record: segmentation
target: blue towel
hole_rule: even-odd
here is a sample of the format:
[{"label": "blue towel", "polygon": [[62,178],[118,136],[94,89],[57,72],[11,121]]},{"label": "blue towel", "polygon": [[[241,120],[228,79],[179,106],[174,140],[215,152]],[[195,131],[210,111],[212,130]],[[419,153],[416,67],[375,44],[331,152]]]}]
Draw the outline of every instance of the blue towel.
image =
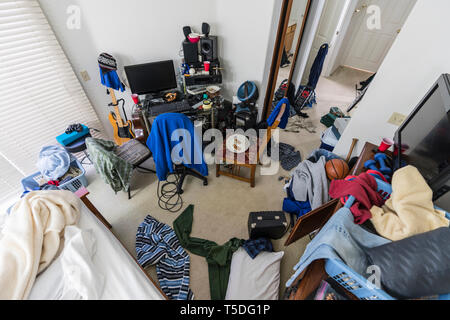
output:
[{"label": "blue towel", "polygon": [[281,110],[282,105],[286,103],[286,109],[281,119],[279,126],[279,128],[284,129],[286,128],[289,120],[290,112],[290,103],[288,99],[287,98],[283,98],[278,104],[272,112],[267,121],[268,125],[272,126],[277,118]]},{"label": "blue towel", "polygon": [[115,70],[111,70],[107,72],[104,72],[99,66],[101,82],[104,86],[123,92],[125,91],[125,89],[120,79]]},{"label": "blue towel", "polygon": [[[174,173],[174,163],[182,163],[187,167],[197,171],[204,176],[208,176],[208,168],[204,159],[201,138],[195,131],[193,124],[187,116],[179,113],[167,113],[159,116],[153,121],[151,132],[147,142],[147,147],[151,150],[156,167],[157,174],[159,181],[165,181],[169,173]],[[172,135],[179,133],[179,137],[173,137],[175,141],[172,141]],[[181,152],[186,150],[187,152]]]},{"label": "blue towel", "polygon": [[195,297],[189,288],[190,280],[189,274],[190,272],[190,257],[181,246],[177,237],[173,229],[150,216],[147,216],[144,221],[138,228],[136,238],[136,251],[139,264],[144,268],[148,266],[156,264],[157,276],[162,290],[170,300],[191,300]]}]

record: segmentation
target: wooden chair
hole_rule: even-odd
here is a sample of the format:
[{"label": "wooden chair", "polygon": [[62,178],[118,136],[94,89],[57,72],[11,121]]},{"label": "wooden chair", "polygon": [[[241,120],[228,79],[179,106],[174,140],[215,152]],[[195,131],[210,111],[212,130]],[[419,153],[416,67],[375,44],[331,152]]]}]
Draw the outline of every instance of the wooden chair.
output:
[{"label": "wooden chair", "polygon": [[[255,181],[256,169],[266,148],[272,137],[272,132],[277,129],[286,110],[286,104],[283,104],[275,121],[267,130],[263,139],[255,139],[249,143],[257,143],[257,151],[256,155],[251,153],[252,148],[250,147],[245,153],[245,157],[238,157],[238,154],[231,154],[227,152],[226,140],[218,152],[216,159],[220,163],[216,165],[216,177],[220,177],[222,175],[226,176],[245,182],[250,183],[251,187],[255,188]],[[243,167],[250,169],[250,177],[247,178],[240,175],[241,169]],[[229,171],[220,170],[222,165],[231,165],[231,170]],[[245,158],[242,162],[241,160]]]}]

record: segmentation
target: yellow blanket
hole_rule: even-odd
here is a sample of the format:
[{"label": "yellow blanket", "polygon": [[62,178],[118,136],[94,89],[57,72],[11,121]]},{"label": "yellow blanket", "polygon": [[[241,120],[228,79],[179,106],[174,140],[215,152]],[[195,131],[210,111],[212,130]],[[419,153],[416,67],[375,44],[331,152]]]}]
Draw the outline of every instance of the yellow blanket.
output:
[{"label": "yellow blanket", "polygon": [[78,198],[69,191],[38,191],[29,193],[14,206],[5,224],[0,241],[0,299],[26,299],[34,283],[36,276],[41,272],[52,262],[59,250],[64,229],[66,225],[75,225],[78,221],[80,213],[80,203]]},{"label": "yellow blanket", "polygon": [[432,198],[432,191],[416,167],[408,166],[395,172],[392,182],[393,193],[391,197],[382,208],[374,206],[371,210],[372,216],[371,220],[379,234],[384,237],[393,241],[397,241],[419,234],[440,228],[449,226],[449,221],[445,217],[445,213],[434,209]]}]

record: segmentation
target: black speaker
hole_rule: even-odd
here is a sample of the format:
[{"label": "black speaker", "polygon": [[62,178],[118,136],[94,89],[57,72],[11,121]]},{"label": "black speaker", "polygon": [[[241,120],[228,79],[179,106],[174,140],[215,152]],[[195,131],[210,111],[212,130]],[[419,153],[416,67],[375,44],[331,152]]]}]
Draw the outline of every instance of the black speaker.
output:
[{"label": "black speaker", "polygon": [[210,25],[207,23],[203,23],[202,26],[202,32],[206,38],[207,37],[208,37],[210,33]]},{"label": "black speaker", "polygon": [[215,36],[208,36],[210,37],[202,38],[200,41],[201,54],[203,58],[203,61],[216,61],[218,58],[218,52],[217,37]]},{"label": "black speaker", "polygon": [[190,26],[187,26],[183,27],[183,32],[187,41],[188,39],[189,41],[188,37],[192,32],[192,30]]},{"label": "black speaker", "polygon": [[186,40],[184,42],[183,40],[183,45],[184,57],[185,63],[190,64],[195,64],[199,62],[198,43],[192,43]]}]

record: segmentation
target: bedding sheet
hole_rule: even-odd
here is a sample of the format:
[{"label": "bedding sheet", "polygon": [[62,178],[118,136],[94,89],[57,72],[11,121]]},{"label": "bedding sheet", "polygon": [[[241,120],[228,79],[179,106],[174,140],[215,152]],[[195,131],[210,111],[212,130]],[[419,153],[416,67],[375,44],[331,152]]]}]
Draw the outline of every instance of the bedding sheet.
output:
[{"label": "bedding sheet", "polygon": [[[144,273],[139,266],[122,245],[115,237],[90,211],[83,203],[78,226],[85,235],[84,238],[89,240],[85,250],[79,246],[80,250],[75,250],[75,254],[83,253],[83,258],[74,259],[72,252],[69,257],[73,261],[84,261],[84,264],[89,266],[88,271],[84,276],[88,275],[94,279],[89,289],[94,293],[88,296],[96,298],[98,293],[98,300],[163,300],[164,296],[160,292]],[[59,260],[63,256],[66,249],[73,250],[65,245],[64,249],[54,265],[50,265],[50,267],[37,277],[36,282],[31,291],[29,299],[34,300],[65,299],[77,299],[82,297],[76,294],[66,294],[60,293],[63,289],[62,283],[67,283],[67,274],[60,265]],[[77,283],[86,284],[82,274]],[[90,234],[90,238],[85,237]]]}]

